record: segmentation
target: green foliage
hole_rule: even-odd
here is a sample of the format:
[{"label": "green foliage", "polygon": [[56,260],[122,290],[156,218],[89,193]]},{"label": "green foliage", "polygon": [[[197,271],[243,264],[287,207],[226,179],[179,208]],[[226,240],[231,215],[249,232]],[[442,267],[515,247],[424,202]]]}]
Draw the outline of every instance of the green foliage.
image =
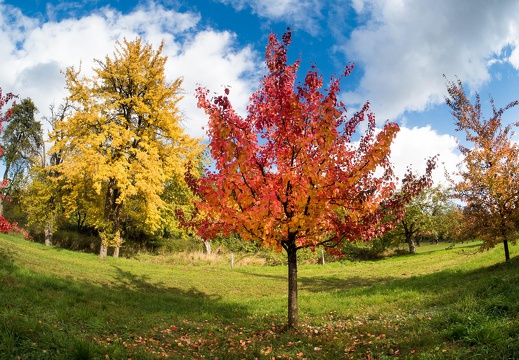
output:
[{"label": "green foliage", "polygon": [[221,236],[212,241],[214,247],[219,248],[223,248],[227,251],[235,252],[248,253],[256,253],[262,249],[261,245],[255,242],[248,242],[241,239],[239,235],[235,234],[231,234],[228,236]]},{"label": "green foliage", "polygon": [[82,233],[72,230],[60,229],[54,233],[54,240],[53,245],[57,246],[64,249],[93,253],[98,251],[100,246],[100,241],[99,237],[94,234],[88,234]]},{"label": "green foliage", "polygon": [[42,163],[43,137],[41,123],[35,119],[35,115],[38,111],[36,107],[30,98],[25,98],[18,104],[12,105],[12,113],[1,137],[1,146],[4,150],[2,158],[4,165],[4,169],[3,180],[10,180],[4,190],[4,194],[10,194],[10,190],[19,188],[23,181],[24,176],[33,165]]},{"label": "green foliage", "polygon": [[416,253],[415,243],[419,244],[422,239],[431,239],[435,241],[441,238],[444,239],[458,236],[457,231],[459,227],[456,223],[458,209],[449,198],[449,194],[448,190],[439,185],[434,187],[424,189],[421,193],[408,204],[405,210],[405,214],[395,228],[383,235],[381,240],[375,246],[375,251],[378,248],[380,254],[389,248],[398,246],[402,243],[408,243],[410,253]]},{"label": "green foliage", "polygon": [[391,249],[399,246],[399,242],[395,242],[395,238],[391,236],[393,233],[386,233],[383,237],[377,238],[368,243],[362,242],[350,242],[344,244],[341,250],[345,258],[351,261],[368,260],[377,260],[389,255]]},{"label": "green foliage", "polygon": [[150,241],[146,249],[156,254],[163,254],[161,255],[169,254],[185,252],[185,253],[202,252],[203,250],[203,245],[201,241],[197,241],[191,238],[187,237],[170,238],[160,237],[156,237],[151,241]]}]

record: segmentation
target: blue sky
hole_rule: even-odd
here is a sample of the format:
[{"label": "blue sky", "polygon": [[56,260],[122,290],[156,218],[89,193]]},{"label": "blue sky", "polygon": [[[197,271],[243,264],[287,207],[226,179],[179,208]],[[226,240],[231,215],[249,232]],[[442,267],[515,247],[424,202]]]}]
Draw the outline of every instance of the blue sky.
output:
[{"label": "blue sky", "polygon": [[[172,79],[183,76],[185,96],[181,104],[187,131],[194,136],[204,136],[205,115],[196,107],[193,92],[198,83],[220,93],[225,85],[231,86],[231,101],[243,115],[249,95],[257,88],[259,79],[264,72],[263,57],[268,35],[272,31],[280,35],[289,27],[293,30],[293,43],[290,49],[290,59],[301,59],[301,75],[314,63],[326,79],[342,71],[346,64],[355,63],[355,71],[342,84],[342,98],[351,113],[368,99],[379,123],[389,120],[398,122],[402,128],[394,144],[392,156],[397,173],[401,174],[410,163],[417,172],[423,171],[425,158],[438,153],[447,170],[453,171],[460,160],[455,139],[464,135],[454,131],[454,123],[443,101],[446,94],[444,73],[449,80],[461,79],[469,92],[479,92],[485,105],[491,94],[499,107],[519,97],[519,1],[459,0],[412,1],[402,0],[254,0],[80,0],[76,1],[0,0],[0,46],[3,50],[0,71],[0,86],[5,92],[10,91],[33,99],[40,110],[40,117],[48,116],[50,104],[58,105],[66,95],[62,70],[69,66],[81,67],[85,75],[92,75],[93,58],[101,59],[112,54],[116,40],[140,36],[155,46],[165,41],[164,53],[168,56],[167,76]],[[442,167],[434,175],[437,182],[443,181]],[[518,113],[511,112],[506,121],[511,121]]]}]

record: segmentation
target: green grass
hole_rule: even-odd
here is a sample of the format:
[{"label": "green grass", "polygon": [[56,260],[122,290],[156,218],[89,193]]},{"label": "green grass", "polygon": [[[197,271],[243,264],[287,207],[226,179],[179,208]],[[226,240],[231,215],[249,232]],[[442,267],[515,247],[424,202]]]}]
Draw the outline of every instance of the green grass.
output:
[{"label": "green grass", "polygon": [[512,260],[505,264],[502,247],[468,256],[479,245],[471,242],[446,251],[445,245],[422,245],[418,254],[370,262],[347,262],[299,266],[299,303],[300,327],[296,330],[286,330],[286,266],[259,267],[245,266],[232,268],[225,261],[187,261],[172,257],[143,257],[136,259],[99,259],[94,255],[62,250],[3,235],[0,239],[0,359],[121,359],[194,358],[221,359],[349,359],[384,359],[399,358],[428,359],[519,359],[519,250],[512,246]]}]

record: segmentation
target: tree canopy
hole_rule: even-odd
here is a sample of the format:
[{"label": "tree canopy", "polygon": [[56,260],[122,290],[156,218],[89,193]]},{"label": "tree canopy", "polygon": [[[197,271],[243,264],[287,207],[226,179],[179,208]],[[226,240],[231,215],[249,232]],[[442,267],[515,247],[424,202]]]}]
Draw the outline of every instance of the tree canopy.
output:
[{"label": "tree canopy", "polygon": [[438,239],[439,236],[448,231],[443,227],[447,216],[451,216],[450,212],[454,210],[453,205],[449,199],[449,195],[448,190],[439,185],[426,188],[407,205],[404,216],[394,229],[391,231],[392,235],[399,235],[403,236],[409,247],[409,253],[416,253],[415,240],[418,241],[419,237],[428,236]]},{"label": "tree canopy", "polygon": [[[369,111],[369,102],[348,119],[345,106],[339,101],[340,81],[352,71],[353,65],[346,67],[341,78],[332,78],[327,89],[323,90],[323,79],[313,66],[307,73],[303,83],[295,86],[299,62],[287,65],[287,50],[291,40],[291,32],[286,32],[280,41],[271,33],[266,52],[267,73],[261,81],[261,88],[251,96],[247,115],[244,119],[233,110],[227,88],[224,95],[209,98],[209,90],[202,88],[197,89],[198,106],[209,116],[208,134],[211,154],[215,161],[215,171],[209,171],[193,186],[199,196],[197,226],[199,235],[205,238],[215,237],[219,233],[237,233],[245,240],[258,242],[268,247],[286,251],[288,259],[289,301],[288,326],[297,326],[297,249],[324,245],[330,252],[343,241],[363,239],[368,240],[392,228],[396,221],[383,221],[390,210],[400,220],[406,204],[424,188],[431,184],[430,174],[435,165],[435,158],[428,161],[425,175],[417,178],[410,170],[403,178],[401,190],[397,192],[394,173],[390,161],[390,146],[399,129],[398,124],[389,122],[377,130],[374,114]],[[358,125],[364,122],[367,128],[357,143],[354,138]]]},{"label": "tree canopy", "polygon": [[19,103],[12,106],[11,111],[11,115],[2,135],[1,139],[4,152],[3,161],[5,165],[3,180],[5,181],[10,180],[3,194],[8,195],[10,189],[32,166],[36,162],[40,163],[42,158],[43,138],[41,123],[35,119],[35,115],[38,111],[36,107],[30,98],[26,98]]},{"label": "tree canopy", "polygon": [[[9,120],[9,119],[12,114],[12,107],[7,108],[5,111],[4,108],[15,104],[14,101],[18,96],[12,93],[3,94],[2,88],[0,88],[0,134],[3,130],[3,123]],[[9,232],[11,230],[12,226],[5,218],[0,212],[0,232],[5,233]],[[0,183],[0,188],[5,188],[7,184],[7,180],[2,180]],[[5,195],[2,193],[0,196],[0,201],[4,201]],[[0,146],[0,155],[1,157],[4,151]]]}]

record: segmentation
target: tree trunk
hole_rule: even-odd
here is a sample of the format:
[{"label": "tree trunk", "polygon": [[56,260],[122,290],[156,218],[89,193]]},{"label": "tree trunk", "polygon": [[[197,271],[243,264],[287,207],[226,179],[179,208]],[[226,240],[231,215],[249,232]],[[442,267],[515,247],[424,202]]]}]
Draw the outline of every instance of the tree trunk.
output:
[{"label": "tree trunk", "polygon": [[99,256],[101,259],[105,259],[107,255],[107,251],[108,249],[106,245],[102,243],[101,244],[100,252]]},{"label": "tree trunk", "polygon": [[119,190],[117,186],[117,181],[112,178],[109,181],[105,196],[104,216],[107,224],[103,230],[104,232],[104,239],[102,238],[100,257],[104,259],[107,255],[107,247],[109,246],[114,247],[113,257],[119,257],[120,246],[125,242],[121,236],[121,225],[120,221],[122,204],[118,203],[119,195]]},{"label": "tree trunk", "polygon": [[55,222],[56,222],[56,218],[57,216],[55,212],[51,212],[45,223],[44,230],[45,245],[47,246],[51,246],[52,244],[53,235]]},{"label": "tree trunk", "polygon": [[205,246],[206,254],[210,255],[211,253],[211,244],[210,240],[203,240],[204,246]]},{"label": "tree trunk", "polygon": [[416,250],[415,245],[413,239],[413,234],[416,233],[414,223],[409,224],[404,221],[402,221],[402,225],[404,230],[404,235],[409,247],[409,252],[412,254],[416,254]]},{"label": "tree trunk", "polygon": [[295,243],[295,241],[291,241],[285,249],[287,251],[288,263],[288,328],[296,328],[298,325],[298,299],[297,276],[297,249]]},{"label": "tree trunk", "polygon": [[3,181],[0,181],[3,185],[0,185],[1,190],[0,199],[0,216],[4,216],[4,202],[8,194],[8,189],[7,191],[8,183],[8,175],[10,167],[10,162],[7,162],[6,165],[3,177]]},{"label": "tree trunk", "polygon": [[50,220],[46,222],[44,230],[45,245],[47,246],[51,246],[52,245],[53,229],[53,222]]},{"label": "tree trunk", "polygon": [[412,236],[406,236],[408,245],[409,245],[409,252],[412,254],[416,254],[416,250],[414,242]]},{"label": "tree trunk", "polygon": [[505,261],[510,261],[510,257],[508,245],[508,241],[505,239],[503,242],[504,246],[505,256]]}]

